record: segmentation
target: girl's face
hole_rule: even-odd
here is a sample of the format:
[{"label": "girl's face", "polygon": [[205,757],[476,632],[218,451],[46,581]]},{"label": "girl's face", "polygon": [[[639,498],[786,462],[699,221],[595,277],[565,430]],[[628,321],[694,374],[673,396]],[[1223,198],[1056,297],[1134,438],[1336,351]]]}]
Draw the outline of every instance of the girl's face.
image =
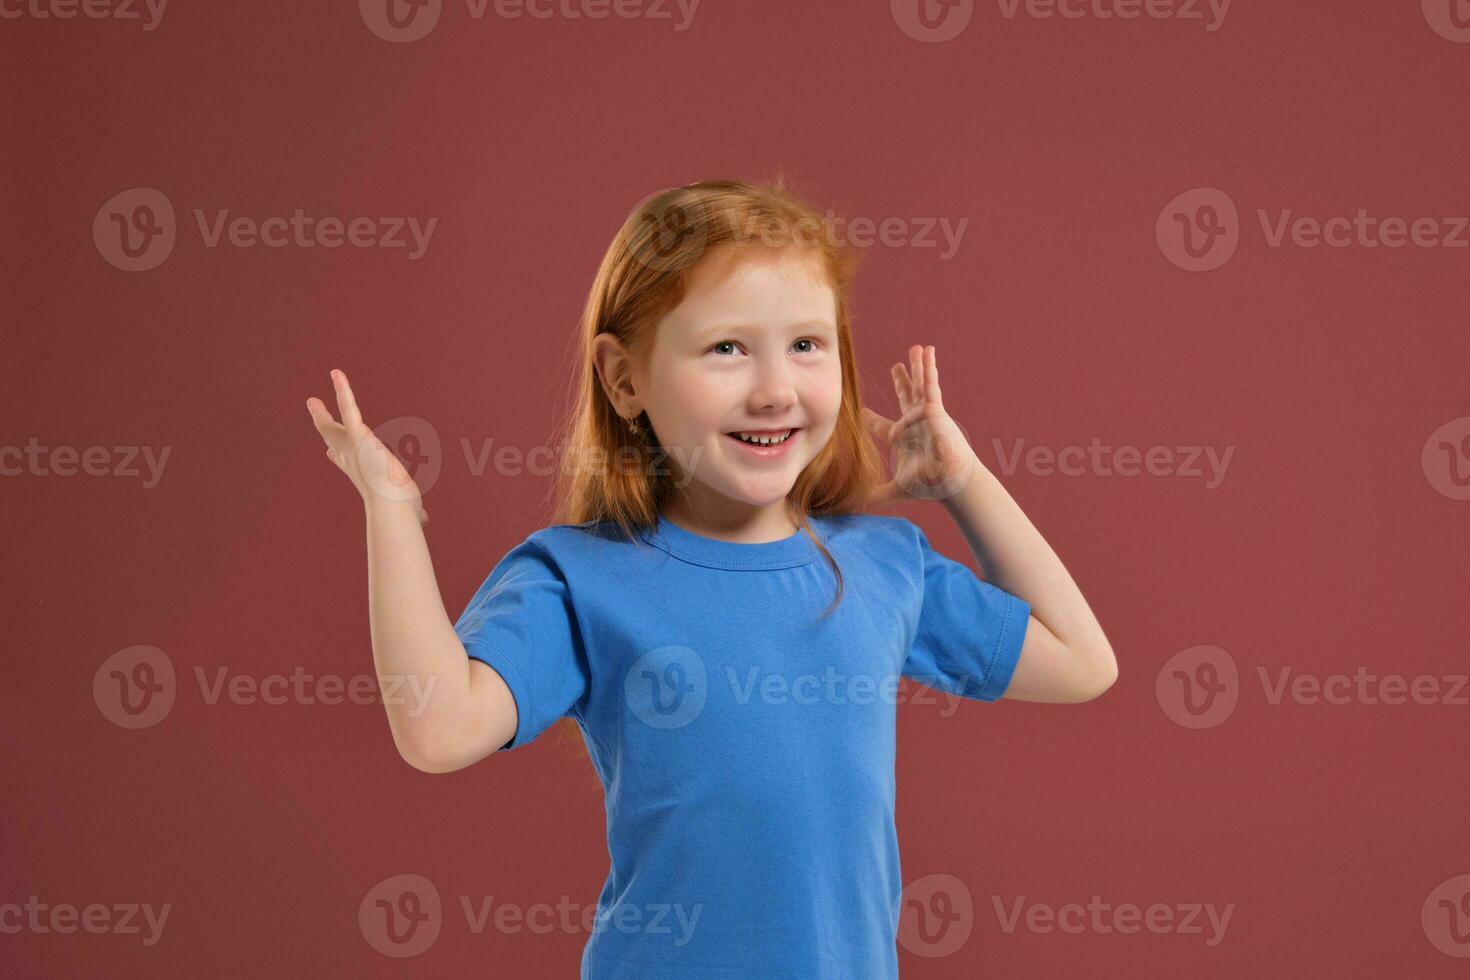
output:
[{"label": "girl's face", "polygon": [[[646,366],[631,368],[637,407],[645,410],[687,500],[676,493],[668,511],[700,526],[785,534],[792,526],[785,500],[798,476],[825,446],[834,429],[842,395],[841,363],[836,324],[836,299],[817,258],[794,248],[743,252],[727,249],[704,258],[692,271],[685,299],[659,321]],[[776,452],[749,449],[733,432],[794,430]]]}]

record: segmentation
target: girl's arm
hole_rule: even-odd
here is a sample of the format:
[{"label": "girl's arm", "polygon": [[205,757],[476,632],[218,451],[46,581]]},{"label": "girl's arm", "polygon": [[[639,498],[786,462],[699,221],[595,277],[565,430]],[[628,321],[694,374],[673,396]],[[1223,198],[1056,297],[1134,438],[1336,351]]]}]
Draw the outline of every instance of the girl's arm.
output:
[{"label": "girl's arm", "polygon": [[370,626],[375,664],[395,745],[406,762],[423,772],[440,773],[461,769],[497,751],[514,736],[518,720],[513,696],[500,674],[481,661],[469,658],[448,616],[436,582],[424,533],[412,502],[379,498],[366,503]]},{"label": "girl's arm", "polygon": [[1117,677],[1116,659],[1098,621],[1062,563],[995,476],[980,461],[961,430],[943,408],[934,346],[910,346],[908,366],[894,364],[892,373],[902,412],[899,420],[888,419],[865,407],[862,412],[871,434],[897,452],[895,478],[878,489],[874,499],[880,506],[901,499],[941,500],[961,530],[991,584],[1026,601],[1032,607],[1019,659],[1004,697],[1015,700],[1070,704],[1093,699],[1108,689]]},{"label": "girl's arm", "polygon": [[1111,687],[1118,674],[1115,656],[1099,623],[1079,589],[1053,550],[999,481],[970,450],[973,468],[970,478],[958,492],[943,500],[990,583],[1029,602],[1032,610],[1018,663],[1005,695],[1006,699],[1054,703],[1073,703],[1093,699]]},{"label": "girl's arm", "polygon": [[376,670],[392,736],[402,758],[423,772],[447,772],[467,766],[501,748],[517,731],[518,717],[513,695],[499,674],[483,662],[470,659],[447,614],[439,592],[422,527],[429,519],[411,475],[365,423],[344,372],[331,371],[342,421],[335,421],[320,399],[307,398],[307,408],[327,447],[326,455],[346,474],[359,492],[366,514],[370,628]]}]

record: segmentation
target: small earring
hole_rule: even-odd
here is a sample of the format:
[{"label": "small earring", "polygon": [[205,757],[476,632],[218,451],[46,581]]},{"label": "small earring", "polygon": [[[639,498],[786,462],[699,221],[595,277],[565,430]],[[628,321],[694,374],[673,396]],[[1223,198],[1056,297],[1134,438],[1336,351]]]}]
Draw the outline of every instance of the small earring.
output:
[{"label": "small earring", "polygon": [[641,428],[635,419],[627,419],[626,421],[629,432],[636,436],[641,434]]}]

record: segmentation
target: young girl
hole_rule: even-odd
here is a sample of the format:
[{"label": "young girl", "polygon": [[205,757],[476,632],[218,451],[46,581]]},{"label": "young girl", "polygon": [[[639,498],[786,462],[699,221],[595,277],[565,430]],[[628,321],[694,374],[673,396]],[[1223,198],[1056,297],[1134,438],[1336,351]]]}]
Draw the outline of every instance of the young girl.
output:
[{"label": "young girl", "polygon": [[[564,715],[581,733],[605,791],[610,868],[582,960],[582,978],[896,978],[901,882],[895,823],[895,719],[899,676],[975,701],[1085,702],[1106,690],[1117,676],[1111,645],[1062,563],[970,446],[942,405],[935,348],[914,346],[892,374],[902,415],[894,421],[863,407],[848,308],[855,255],[834,242],[821,216],[779,183],[702,182],[652,195],[630,215],[606,253],[582,317],[580,390],[566,430],[555,523],[530,535],[498,562],[452,627],[438,592],[421,526],[428,519],[407,472],[364,423],[344,374],[333,371],[341,424],[314,398],[307,404],[332,458],[362,493],[368,528],[371,635],[378,673],[435,682],[429,709],[387,706],[393,738],[405,761],[426,772],[456,771],[496,751],[524,747]],[[903,500],[937,501],[954,519],[991,581],[937,552],[910,520],[867,511]],[[888,483],[873,439],[896,458]]]}]

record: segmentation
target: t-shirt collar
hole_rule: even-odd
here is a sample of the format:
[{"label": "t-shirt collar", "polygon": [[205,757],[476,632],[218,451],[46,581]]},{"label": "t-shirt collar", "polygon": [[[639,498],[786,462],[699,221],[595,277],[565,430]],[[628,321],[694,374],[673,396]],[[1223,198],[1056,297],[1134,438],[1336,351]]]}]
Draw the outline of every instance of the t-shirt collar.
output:
[{"label": "t-shirt collar", "polygon": [[[738,543],[719,540],[690,532],[659,515],[656,528],[638,532],[645,541],[679,559],[709,567],[737,570],[769,570],[804,565],[820,557],[820,552],[805,531],[799,528],[787,539],[761,543]],[[818,517],[808,517],[813,532],[823,536]]]}]

